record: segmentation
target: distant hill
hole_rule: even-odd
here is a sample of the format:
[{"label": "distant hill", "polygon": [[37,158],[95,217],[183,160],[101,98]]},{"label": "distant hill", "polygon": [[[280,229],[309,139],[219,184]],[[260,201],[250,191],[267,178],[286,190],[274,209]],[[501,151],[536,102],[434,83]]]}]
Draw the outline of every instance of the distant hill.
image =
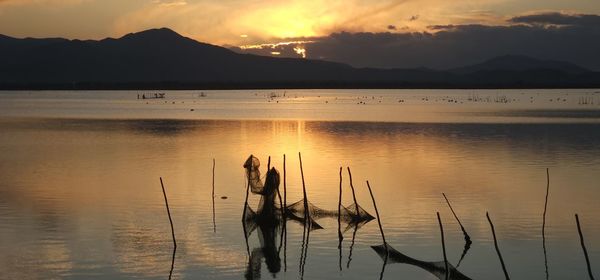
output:
[{"label": "distant hill", "polygon": [[163,28],[129,34],[117,39],[109,38],[101,40],[70,40],[58,38],[40,39],[18,39],[0,35],[0,89],[149,89],[226,88],[442,88],[531,87],[600,87],[600,74],[569,63],[556,61],[543,61],[521,56],[511,56],[499,57],[480,64],[444,71],[429,70],[424,68],[412,69],[388,69],[354,68],[346,64],[297,58],[278,58],[236,53],[226,48],[203,43],[184,37],[169,29]]},{"label": "distant hill", "polygon": [[524,71],[547,70],[559,71],[562,72],[575,75],[582,74],[591,71],[589,70],[569,62],[550,60],[541,60],[526,56],[516,55],[506,55],[493,58],[479,64],[472,65],[451,69],[451,72],[459,74],[471,74],[476,72],[489,71]]}]

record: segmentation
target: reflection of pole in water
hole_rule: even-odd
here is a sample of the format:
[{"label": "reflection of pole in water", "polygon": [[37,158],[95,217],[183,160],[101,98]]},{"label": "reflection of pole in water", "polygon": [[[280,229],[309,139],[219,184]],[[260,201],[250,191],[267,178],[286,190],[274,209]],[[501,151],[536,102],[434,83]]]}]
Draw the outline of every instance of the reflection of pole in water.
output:
[{"label": "reflection of pole in water", "polygon": [[510,278],[508,274],[501,254],[499,249],[495,232],[493,223],[492,222],[488,212],[486,212],[486,216],[490,225],[493,236],[495,249],[499,258],[504,274],[506,279],[509,280]]},{"label": "reflection of pole in water", "polygon": [[587,268],[588,273],[591,280],[594,280],[594,277],[592,272],[588,254],[585,245],[584,239],[580,225],[579,219],[577,214],[575,214],[575,216],[578,232],[580,239],[580,241],[585,258],[586,262]]},{"label": "reflection of pole in water", "polygon": [[444,233],[443,226],[440,216],[439,212],[437,212],[437,217],[439,224],[441,236],[442,249],[443,253],[445,269],[445,279],[448,280],[449,280],[450,272],[448,268],[448,264],[446,252],[445,243]]},{"label": "reflection of pole in water", "polygon": [[304,270],[308,253],[309,240],[310,236],[311,225],[310,221],[306,220],[305,221],[303,228],[303,239],[301,249],[300,263],[299,267],[300,279],[303,279],[304,275]]},{"label": "reflection of pole in water", "polygon": [[172,276],[174,268],[175,259],[176,253],[176,249],[178,248],[174,247],[173,250],[171,265],[171,266],[168,279],[171,280],[172,278]]},{"label": "reflection of pole in water", "polygon": [[351,242],[349,248],[349,252],[347,264],[347,268],[349,268],[352,259],[353,247],[355,243],[355,239],[358,228],[359,223],[355,223],[352,236]]}]

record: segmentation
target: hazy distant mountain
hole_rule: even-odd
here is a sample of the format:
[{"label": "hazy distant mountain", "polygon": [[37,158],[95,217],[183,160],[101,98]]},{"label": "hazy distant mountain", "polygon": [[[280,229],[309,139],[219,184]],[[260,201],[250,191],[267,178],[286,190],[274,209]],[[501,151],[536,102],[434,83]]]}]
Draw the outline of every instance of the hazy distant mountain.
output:
[{"label": "hazy distant mountain", "polygon": [[56,88],[75,89],[90,88],[233,88],[316,87],[349,88],[353,87],[392,88],[417,87],[453,88],[460,87],[585,87],[600,86],[600,75],[569,63],[553,61],[543,61],[521,56],[509,56],[496,58],[481,64],[444,71],[436,71],[422,68],[416,69],[386,69],[354,68],[345,64],[314,60],[287,58],[277,58],[235,53],[225,48],[199,42],[182,36],[168,29],[163,28],[129,34],[118,39],[88,40],[70,40],[58,38],[42,39],[18,39],[0,35],[0,89],[33,89]]},{"label": "hazy distant mountain", "polygon": [[451,69],[451,72],[459,74],[469,74],[484,71],[524,71],[547,70],[559,71],[576,75],[591,72],[589,70],[569,62],[550,60],[541,60],[526,56],[516,55],[506,55],[493,58],[479,64],[472,65]]}]

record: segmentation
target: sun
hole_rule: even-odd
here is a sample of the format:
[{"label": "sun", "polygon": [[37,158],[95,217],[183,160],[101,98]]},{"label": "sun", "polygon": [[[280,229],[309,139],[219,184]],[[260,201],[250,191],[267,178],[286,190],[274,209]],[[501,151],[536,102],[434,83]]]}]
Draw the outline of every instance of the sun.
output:
[{"label": "sun", "polygon": [[249,33],[253,33],[265,38],[290,38],[311,37],[321,35],[320,28],[334,21],[333,15],[323,14],[319,16],[315,15],[313,8],[309,5],[283,5],[279,5],[258,9],[242,16],[238,21],[239,26],[247,30],[254,31]]}]

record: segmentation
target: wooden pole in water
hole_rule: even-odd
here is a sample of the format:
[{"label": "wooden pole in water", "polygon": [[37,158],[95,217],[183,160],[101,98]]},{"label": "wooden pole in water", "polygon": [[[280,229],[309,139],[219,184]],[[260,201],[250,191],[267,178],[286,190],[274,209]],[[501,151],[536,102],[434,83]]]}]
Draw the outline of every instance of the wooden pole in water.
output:
[{"label": "wooden pole in water", "polygon": [[549,182],[550,184],[549,177],[549,170],[547,167],[546,171],[547,179],[547,183],[545,201],[543,215],[542,235],[543,243],[544,258],[546,279],[549,279],[548,265],[547,258],[546,242],[545,235],[545,230],[546,218],[547,208],[549,193]]},{"label": "wooden pole in water", "polygon": [[450,272],[448,266],[447,256],[446,253],[445,242],[443,226],[440,216],[439,212],[437,212],[437,217],[439,224],[441,234],[441,238],[442,244],[443,253],[445,268],[445,279],[448,280],[449,280],[449,276]]},{"label": "wooden pole in water", "polygon": [[212,174],[212,210],[213,226],[213,230],[216,234],[216,226],[215,207],[215,164],[216,166],[214,157],[213,159]]},{"label": "wooden pole in water", "polygon": [[283,180],[284,194],[283,199],[284,209],[288,208],[287,207],[286,195],[287,191],[286,178],[286,156],[284,153],[283,158]]},{"label": "wooden pole in water", "polygon": [[339,173],[339,180],[340,178],[339,185],[339,190],[338,209],[338,228],[339,246],[337,246],[341,248],[341,242],[343,238],[343,236],[341,232],[341,217],[342,197],[342,172],[343,168],[341,167],[340,166]]},{"label": "wooden pole in water", "polygon": [[340,167],[339,172],[339,177],[340,181],[339,186],[339,190],[338,211],[338,218],[337,216],[338,222],[338,237],[339,243],[338,241],[339,259],[339,270],[342,271],[342,244],[343,236],[341,232],[341,217],[342,197],[342,175],[343,167]]},{"label": "wooden pole in water", "polygon": [[250,185],[250,181],[248,180],[247,184],[245,200],[243,212],[242,217],[242,222],[245,223],[246,221],[246,215],[248,204],[249,193]]},{"label": "wooden pole in water", "polygon": [[575,216],[578,232],[580,239],[581,244],[584,254],[586,262],[587,268],[588,273],[591,280],[594,280],[594,277],[592,272],[588,254],[585,246],[584,239],[580,225],[579,219],[577,214],[575,214]]},{"label": "wooden pole in water", "polygon": [[171,216],[166,193],[163,182],[162,177],[159,177],[164,198],[168,216],[171,228],[172,236],[174,247],[175,249],[177,246],[175,235],[174,228]]},{"label": "wooden pole in water", "polygon": [[306,190],[305,186],[305,182],[303,172],[303,166],[302,161],[301,154],[299,151],[299,158],[301,174],[303,190],[303,194],[304,206],[305,213],[304,218],[305,218],[305,222],[310,218],[310,214],[308,212],[308,204]]},{"label": "wooden pole in water", "polygon": [[382,237],[384,246],[385,246],[386,250],[386,252],[388,251],[387,244],[382,226],[376,203],[376,201],[373,194],[368,180],[366,182],[369,190],[370,196],[371,196],[374,207],[376,214],[378,223]]},{"label": "wooden pole in water", "polygon": [[466,241],[470,243],[471,242],[470,237],[466,231],[460,220],[453,209],[445,193],[442,193],[453,215],[459,224],[464,235]]},{"label": "wooden pole in water", "polygon": [[508,274],[501,254],[498,246],[495,232],[493,223],[492,222],[489,216],[488,212],[486,212],[486,216],[491,228],[493,236],[494,241],[494,245],[498,256],[501,263],[502,268],[506,279],[509,280],[510,278]]},{"label": "wooden pole in water", "polygon": [[350,185],[352,193],[353,200],[355,205],[356,217],[357,218],[360,216],[358,203],[357,202],[355,194],[355,190],[353,186],[352,175],[350,169],[350,167],[347,167],[347,169],[349,176]]}]

